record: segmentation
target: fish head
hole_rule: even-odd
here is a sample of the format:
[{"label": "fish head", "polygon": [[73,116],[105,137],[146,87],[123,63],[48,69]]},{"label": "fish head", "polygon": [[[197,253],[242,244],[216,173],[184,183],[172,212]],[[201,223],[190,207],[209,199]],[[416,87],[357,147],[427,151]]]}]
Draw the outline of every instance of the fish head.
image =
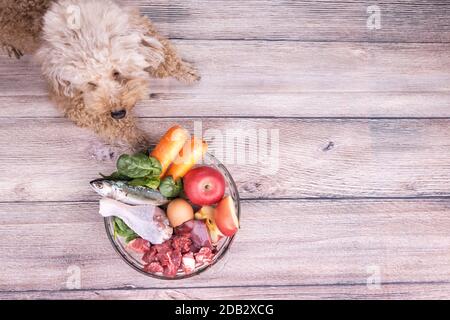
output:
[{"label": "fish head", "polygon": [[107,196],[111,194],[113,190],[113,186],[111,182],[107,180],[102,179],[98,179],[90,182],[90,184],[94,191],[96,191],[99,195],[103,196]]}]

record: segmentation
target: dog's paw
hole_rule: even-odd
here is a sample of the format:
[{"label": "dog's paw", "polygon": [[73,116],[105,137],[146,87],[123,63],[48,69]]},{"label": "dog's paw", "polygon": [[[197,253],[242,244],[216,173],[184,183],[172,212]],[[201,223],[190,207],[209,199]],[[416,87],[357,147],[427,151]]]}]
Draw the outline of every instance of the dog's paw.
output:
[{"label": "dog's paw", "polygon": [[17,59],[19,59],[24,55],[22,51],[13,47],[9,45],[3,45],[2,48],[8,55],[10,58],[14,56]]},{"label": "dog's paw", "polygon": [[180,65],[176,77],[179,80],[189,84],[194,83],[200,81],[201,77],[197,69],[191,64],[187,62],[183,61]]}]

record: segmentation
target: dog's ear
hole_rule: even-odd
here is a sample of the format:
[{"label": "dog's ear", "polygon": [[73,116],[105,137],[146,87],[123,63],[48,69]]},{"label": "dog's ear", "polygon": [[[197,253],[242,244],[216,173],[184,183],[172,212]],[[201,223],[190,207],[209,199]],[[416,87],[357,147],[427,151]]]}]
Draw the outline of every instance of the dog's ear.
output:
[{"label": "dog's ear", "polygon": [[49,82],[50,88],[57,95],[61,96],[74,97],[74,88],[71,82],[64,77],[63,74],[69,71],[62,69],[61,65],[56,64],[51,57],[52,57],[51,50],[47,47],[43,46],[36,52],[35,59],[41,64],[41,68],[44,76],[47,80]]},{"label": "dog's ear", "polygon": [[172,77],[187,83],[191,83],[199,80],[200,78],[197,71],[191,65],[180,58],[170,41],[159,34],[148,17],[141,15],[138,10],[130,10],[129,12],[131,24],[133,25],[135,30],[140,30],[142,34],[141,48],[143,48],[141,52],[145,58],[149,66],[144,69],[147,72],[153,77],[159,78]]},{"label": "dog's ear", "polygon": [[59,96],[73,97],[74,95],[74,91],[72,83],[70,81],[62,79],[58,75],[54,74],[44,74],[50,85],[53,92]]},{"label": "dog's ear", "polygon": [[51,88],[56,94],[60,96],[73,97],[74,95],[74,88],[71,82],[62,78],[57,74],[53,73],[46,73],[45,76],[50,84]]},{"label": "dog's ear", "polygon": [[151,69],[156,70],[159,66],[165,62],[165,53],[166,49],[159,36],[156,30],[148,18],[140,14],[139,9],[133,8],[125,8],[125,10],[129,16],[129,21],[131,25],[134,30],[139,30],[141,40],[139,44],[139,50],[142,55],[145,59],[148,65],[146,69]]},{"label": "dog's ear", "polygon": [[151,36],[146,35],[142,37],[140,49],[141,52],[145,58],[146,62],[149,64],[149,68],[153,69],[157,69],[165,60],[165,56],[164,47],[159,40]]}]

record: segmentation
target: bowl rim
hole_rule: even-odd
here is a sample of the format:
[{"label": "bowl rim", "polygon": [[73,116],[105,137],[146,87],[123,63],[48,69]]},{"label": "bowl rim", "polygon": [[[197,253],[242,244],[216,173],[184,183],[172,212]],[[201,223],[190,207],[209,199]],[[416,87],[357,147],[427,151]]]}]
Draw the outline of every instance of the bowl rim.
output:
[{"label": "bowl rim", "polygon": [[[221,259],[227,255],[230,247],[234,240],[237,232],[232,236],[228,238],[227,242],[223,245],[222,249],[222,253],[212,263],[205,266],[188,274],[183,275],[174,277],[166,277],[164,276],[146,272],[139,268],[129,261],[125,256],[119,249],[113,236],[109,230],[109,221],[112,217],[104,217],[104,224],[106,233],[109,240],[116,253],[133,269],[138,272],[146,276],[153,278],[164,280],[180,280],[190,278],[200,274],[207,270],[218,263]],[[214,161],[216,166],[220,167],[228,177],[231,187],[235,192],[235,199],[234,199],[237,210],[236,214],[239,222],[240,222],[241,210],[240,197],[238,189],[236,184],[231,174],[227,168],[213,155],[208,152],[205,154]],[[240,228],[240,223],[239,224],[239,230]]]}]

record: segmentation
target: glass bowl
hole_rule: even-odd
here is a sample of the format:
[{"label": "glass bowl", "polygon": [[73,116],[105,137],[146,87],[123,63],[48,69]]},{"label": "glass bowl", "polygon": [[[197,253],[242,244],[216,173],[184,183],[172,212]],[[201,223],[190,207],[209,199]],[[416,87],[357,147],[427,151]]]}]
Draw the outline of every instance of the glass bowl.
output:
[{"label": "glass bowl", "polygon": [[[187,274],[184,272],[179,271],[175,277],[168,277],[161,274],[147,273],[149,272],[144,271],[144,265],[141,259],[142,258],[142,254],[132,252],[126,248],[126,244],[123,238],[118,236],[114,238],[114,230],[113,217],[106,217],[104,221],[107,235],[112,245],[121,258],[131,267],[137,271],[147,276],[159,279],[170,280],[185,279],[199,274],[210,268],[222,258],[224,257],[233,242],[235,235],[231,237],[226,237],[220,240],[216,248],[216,252],[211,263],[198,267],[191,273]],[[197,166],[209,166],[214,168],[221,172],[225,179],[226,183],[226,189],[225,194],[229,195],[233,198],[238,219],[240,222],[240,200],[238,191],[235,183],[231,175],[224,165],[212,155],[208,153],[206,153],[203,159],[203,163]]]}]

